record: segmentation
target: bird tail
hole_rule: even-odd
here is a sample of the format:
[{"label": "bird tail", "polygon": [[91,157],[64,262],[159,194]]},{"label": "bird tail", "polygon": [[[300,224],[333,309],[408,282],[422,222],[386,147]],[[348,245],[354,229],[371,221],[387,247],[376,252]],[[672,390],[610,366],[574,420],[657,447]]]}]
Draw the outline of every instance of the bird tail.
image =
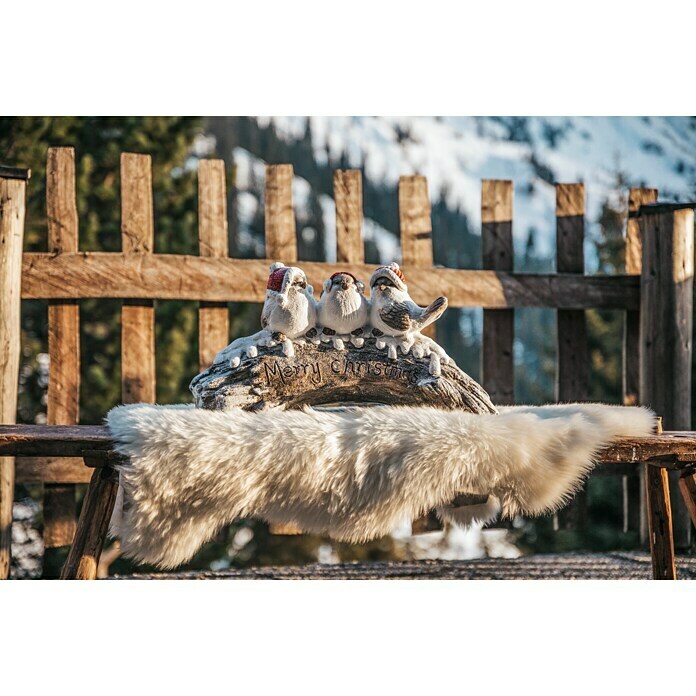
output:
[{"label": "bird tail", "polygon": [[448,304],[447,298],[443,296],[440,296],[427,307],[424,312],[421,319],[421,329],[429,325],[438,319],[444,312],[447,308]]}]

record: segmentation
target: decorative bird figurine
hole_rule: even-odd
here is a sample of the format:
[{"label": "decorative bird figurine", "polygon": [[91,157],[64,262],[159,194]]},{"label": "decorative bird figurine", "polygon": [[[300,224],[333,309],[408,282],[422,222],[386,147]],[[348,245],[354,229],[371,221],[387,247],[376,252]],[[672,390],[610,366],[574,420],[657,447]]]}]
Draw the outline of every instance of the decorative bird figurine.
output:
[{"label": "decorative bird figurine", "polygon": [[398,265],[393,262],[389,265],[380,267],[374,272],[370,282],[371,292],[371,308],[370,317],[375,337],[385,335],[394,337],[407,336],[417,333],[440,317],[447,308],[447,299],[441,295],[427,307],[420,307],[410,298],[403,274]]},{"label": "decorative bird figurine", "polygon": [[337,272],[324,282],[322,294],[317,307],[318,324],[323,328],[323,341],[332,340],[334,345],[337,349],[343,349],[343,339],[349,339],[355,345],[359,347],[365,342],[362,336],[364,328],[368,321],[369,304],[364,295],[365,285],[362,281],[357,280],[352,274],[345,272]]},{"label": "decorative bird figurine", "polygon": [[314,298],[312,286],[307,284],[305,273],[299,268],[286,266],[279,261],[270,266],[270,274],[267,285],[266,295],[261,317],[262,329],[269,331],[272,341],[283,343],[284,354],[290,356],[295,355],[291,340],[316,335],[316,302]]}]

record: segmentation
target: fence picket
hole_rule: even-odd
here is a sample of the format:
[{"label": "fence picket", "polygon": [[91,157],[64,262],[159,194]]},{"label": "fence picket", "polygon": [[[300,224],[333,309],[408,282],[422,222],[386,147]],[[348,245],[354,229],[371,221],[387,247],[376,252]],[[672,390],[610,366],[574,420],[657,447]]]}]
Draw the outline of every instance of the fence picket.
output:
[{"label": "fence picket", "polygon": [[362,236],[363,210],[362,189],[362,176],[360,170],[338,170],[334,172],[333,183],[336,214],[337,263],[364,264],[364,246]]},{"label": "fence picket", "polygon": [[[297,262],[297,241],[292,191],[292,187],[294,174],[292,165],[267,165],[266,170],[265,199],[265,234],[266,258],[272,261],[281,261],[287,265]],[[269,524],[270,533],[276,535],[297,535],[302,534],[302,530],[291,524]]]},{"label": "fence picket", "polygon": [[267,165],[266,170],[265,193],[265,236],[266,258],[271,261],[280,261],[288,265],[297,262],[297,242],[295,220],[293,205],[292,187],[294,174],[292,165]]},{"label": "fence picket", "polygon": [[[74,425],[79,423],[80,361],[80,324],[78,300],[50,300],[48,308],[49,348],[49,379],[47,399],[47,424],[52,425]],[[76,202],[75,177],[75,153],[73,148],[49,148],[47,162],[46,200],[47,206],[49,252],[53,254],[78,252],[79,224]],[[69,483],[45,483],[43,495],[44,549],[43,577],[57,577],[76,530],[76,485]],[[57,465],[57,459],[51,459],[51,466]]]},{"label": "fence picket", "polygon": [[[224,160],[201,160],[199,164],[198,179],[199,205],[198,203],[200,256],[225,258],[229,252],[228,245],[227,209]],[[201,301],[199,307],[199,367],[201,371],[210,366],[216,354],[229,343],[229,313],[227,303]]]},{"label": "fence picket", "polygon": [[[403,176],[399,177],[398,192],[399,215],[402,261],[408,282],[408,273],[410,268],[433,268],[433,258],[431,210],[426,178],[422,176]],[[432,511],[431,511],[422,517],[412,521],[412,535],[443,529],[442,524]],[[431,338],[435,339],[435,324],[430,324],[422,333]]]},{"label": "fence picket", "polygon": [[[624,317],[622,360],[622,396],[624,405],[631,406],[639,404],[639,338],[640,312],[636,310],[625,310]],[[639,465],[635,474],[622,476],[623,508],[623,529],[625,533],[634,532],[639,535],[641,545],[645,546],[647,542],[646,489],[642,484],[645,465]],[[642,267],[642,245],[638,218],[628,218],[627,225],[625,255],[625,272],[631,274],[640,275]],[[658,197],[658,189],[644,188],[631,188],[629,192],[628,205],[628,214],[637,212],[641,205],[656,202]]]},{"label": "fence picket", "polygon": [[[155,402],[155,357],[154,304],[151,299],[124,300],[122,311],[122,403]],[[152,189],[151,160],[149,155],[122,153],[121,161],[122,248],[125,254],[148,255],[153,253],[154,239],[154,223]]]},{"label": "fence picket", "polygon": [[[514,403],[514,376],[513,353],[514,329],[514,309],[485,309],[483,313],[483,329],[481,355],[482,384],[495,404],[505,405]],[[481,210],[482,230],[482,256],[483,268],[487,270],[513,271],[514,259],[512,228],[513,200],[513,185],[512,181],[494,180],[482,180]]]},{"label": "fence picket", "polygon": [[[402,264],[406,268],[407,280],[409,268],[423,268],[430,269],[433,265],[433,257],[431,207],[428,193],[427,180],[424,176],[401,176],[399,179],[398,192],[400,236],[402,255]],[[434,339],[436,335],[436,324],[432,324],[421,332],[425,335]]]},{"label": "fence picket", "polygon": [[[22,275],[22,253],[26,204],[26,189],[30,171],[0,167],[0,315],[2,319],[0,323],[0,423],[11,424],[16,423],[19,368],[21,351],[20,290]],[[0,581],[9,577],[11,560],[11,537],[15,476],[15,463],[13,457],[0,457]]]},{"label": "fence picket", "polygon": [[[589,364],[587,340],[586,318],[584,310],[557,310],[557,347],[556,402],[586,401],[588,397],[588,372]],[[557,273],[584,274],[584,236],[585,188],[583,184],[556,184],[556,231]],[[575,528],[583,523],[586,511],[586,490],[579,491],[572,502],[557,514],[555,520],[558,527]]]}]

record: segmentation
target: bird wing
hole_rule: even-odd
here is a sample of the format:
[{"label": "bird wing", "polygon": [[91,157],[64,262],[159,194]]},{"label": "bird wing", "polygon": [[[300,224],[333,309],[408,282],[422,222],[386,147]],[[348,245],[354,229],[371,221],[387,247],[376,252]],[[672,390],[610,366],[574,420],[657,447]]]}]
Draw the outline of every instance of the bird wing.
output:
[{"label": "bird wing", "polygon": [[264,330],[268,325],[270,320],[270,316],[271,308],[268,302],[265,302],[262,309],[261,320],[261,325]]},{"label": "bird wing", "polygon": [[413,308],[420,309],[414,303],[402,302],[390,304],[379,311],[379,318],[388,326],[393,329],[399,331],[407,331],[411,328],[412,320]]}]

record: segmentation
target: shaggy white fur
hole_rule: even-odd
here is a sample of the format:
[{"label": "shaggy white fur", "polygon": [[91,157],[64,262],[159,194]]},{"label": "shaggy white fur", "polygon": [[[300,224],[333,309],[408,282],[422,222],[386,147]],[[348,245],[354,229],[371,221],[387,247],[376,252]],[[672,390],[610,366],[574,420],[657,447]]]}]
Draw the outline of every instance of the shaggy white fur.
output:
[{"label": "shaggy white fur", "polygon": [[[653,431],[655,417],[650,410],[590,404],[500,408],[500,415],[480,415],[427,408],[380,407],[347,411],[269,411],[261,413],[207,411],[190,407],[165,407],[140,404],[115,408],[106,417],[120,452],[130,457],[130,464],[120,467],[124,504],[112,521],[112,532],[119,536],[126,555],[167,569],[187,561],[220,527],[238,517],[258,517],[273,523],[295,523],[308,532],[328,534],[337,539],[358,543],[388,533],[406,518],[413,519],[434,507],[445,521],[466,525],[496,516],[535,515],[558,508],[567,501],[593,466],[593,453],[619,435],[642,436]],[[458,493],[490,494],[487,504],[454,509],[447,505]]]}]

